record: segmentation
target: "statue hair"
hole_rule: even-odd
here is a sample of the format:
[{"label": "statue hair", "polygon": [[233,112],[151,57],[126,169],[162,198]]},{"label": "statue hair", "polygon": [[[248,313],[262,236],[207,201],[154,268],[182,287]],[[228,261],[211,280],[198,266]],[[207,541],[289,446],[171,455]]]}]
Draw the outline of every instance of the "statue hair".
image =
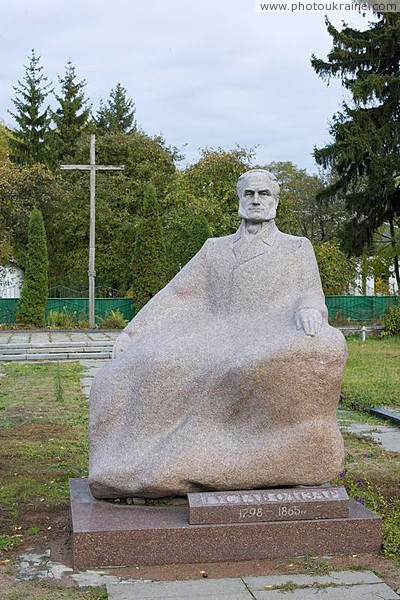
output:
[{"label": "statue hair", "polygon": [[253,174],[262,174],[270,181],[274,197],[278,199],[280,190],[277,180],[276,176],[270,172],[264,169],[251,169],[240,176],[237,183],[237,192],[240,199],[248,178]]}]

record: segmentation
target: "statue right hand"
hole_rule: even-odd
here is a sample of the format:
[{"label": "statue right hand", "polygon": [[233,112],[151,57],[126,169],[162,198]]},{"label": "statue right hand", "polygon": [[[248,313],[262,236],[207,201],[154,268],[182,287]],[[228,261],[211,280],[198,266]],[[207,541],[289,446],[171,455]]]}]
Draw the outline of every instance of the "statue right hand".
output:
[{"label": "statue right hand", "polygon": [[115,359],[123,353],[125,352],[128,347],[132,344],[132,340],[130,336],[125,332],[123,331],[118,337],[116,340],[113,348],[112,359]]}]

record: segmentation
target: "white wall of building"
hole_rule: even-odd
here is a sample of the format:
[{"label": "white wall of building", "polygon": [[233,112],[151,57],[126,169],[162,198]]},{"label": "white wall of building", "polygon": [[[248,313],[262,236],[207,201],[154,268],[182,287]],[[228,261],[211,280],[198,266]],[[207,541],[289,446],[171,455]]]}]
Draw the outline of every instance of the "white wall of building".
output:
[{"label": "white wall of building", "polygon": [[388,280],[389,286],[389,292],[392,294],[397,294],[398,292],[398,287],[395,275],[393,273],[389,278],[389,282]]},{"label": "white wall of building", "polygon": [[[357,276],[349,290],[349,294],[358,296],[363,295],[362,290],[361,264],[357,264]],[[375,295],[375,285],[374,276],[372,275],[367,277],[366,282],[366,295],[371,296]],[[389,294],[398,294],[398,288],[397,283],[394,272],[390,276],[388,280]]]},{"label": "white wall of building", "polygon": [[10,263],[5,266],[0,266],[0,298],[19,298],[21,294],[23,275],[23,270],[16,266]]}]

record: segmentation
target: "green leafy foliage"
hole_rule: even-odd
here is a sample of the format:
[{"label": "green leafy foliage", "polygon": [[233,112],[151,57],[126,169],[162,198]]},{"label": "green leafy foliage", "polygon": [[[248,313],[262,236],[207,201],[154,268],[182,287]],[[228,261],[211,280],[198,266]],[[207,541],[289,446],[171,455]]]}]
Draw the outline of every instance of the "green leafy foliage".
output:
[{"label": "green leafy foliage", "polygon": [[12,133],[10,129],[6,127],[4,123],[0,119],[0,167],[9,160],[10,146],[10,140],[12,136]]},{"label": "green leafy foliage", "polygon": [[[60,178],[51,173],[49,169],[43,165],[37,164],[31,166],[21,167],[9,162],[0,165],[0,256],[2,247],[8,249],[8,258],[12,258],[20,265],[24,265],[27,241],[28,224],[31,212],[35,206],[41,210],[45,223],[49,241],[50,256],[54,245],[53,241],[60,242],[54,238],[59,234],[57,228],[53,236],[54,226],[54,218],[57,213],[56,208],[58,201],[61,205],[67,194],[60,186]],[[53,270],[57,270],[56,264]]]},{"label": "green leafy foliage", "polygon": [[124,329],[127,323],[127,321],[121,312],[117,310],[109,310],[105,315],[100,322],[100,328],[105,329]]},{"label": "green leafy foliage", "polygon": [[166,261],[164,235],[158,210],[158,205],[156,191],[153,184],[149,183],[145,188],[142,214],[136,232],[135,246],[133,255],[132,264],[133,281],[132,282],[132,295],[135,300],[135,308],[137,313],[167,282],[166,273]]},{"label": "green leafy foliage", "polygon": [[[136,131],[130,134],[118,133],[107,133],[97,138],[97,163],[103,164],[125,165],[125,171],[98,172],[96,180],[96,278],[103,286],[127,292],[132,284],[131,265],[137,227],[143,199],[143,191],[148,181],[152,180],[157,190],[158,201],[162,206],[169,185],[175,174],[176,149],[166,146],[162,138],[152,138],[143,133]],[[62,171],[60,184],[61,192],[54,206],[54,227],[51,232],[51,282],[75,288],[83,288],[87,283],[88,250],[89,242],[89,178],[86,172]],[[88,163],[89,135],[83,135],[78,144],[74,161],[81,164]]]},{"label": "green leafy foliage", "polygon": [[40,210],[36,208],[31,213],[28,229],[28,246],[25,264],[25,269],[20,301],[18,307],[17,316],[17,320],[25,324],[37,326],[44,326],[45,322],[45,313],[48,291],[48,263],[46,234],[42,214]]},{"label": "green leafy foliage", "polygon": [[199,216],[194,218],[190,232],[188,241],[187,252],[187,261],[189,261],[201,248],[205,242],[211,235],[211,231],[206,218],[203,216]]},{"label": "green leafy foliage", "polygon": [[212,235],[217,237],[233,233],[237,228],[240,222],[237,212],[238,206],[236,187],[239,176],[249,168],[252,157],[252,152],[239,147],[230,151],[206,149],[202,151],[200,159],[182,172],[177,172],[169,187],[169,191],[161,205],[161,211],[164,227],[167,251],[168,269],[168,278],[172,278],[187,261],[188,255],[187,251],[192,224],[194,219],[201,216],[207,220]]},{"label": "green leafy foliage", "polygon": [[391,336],[400,335],[400,305],[396,306],[393,306],[389,308],[385,315],[384,324],[385,329],[382,335],[385,337]]},{"label": "green leafy foliage", "polygon": [[80,313],[61,310],[62,311],[49,311],[47,318],[47,325],[51,328],[65,329],[88,328],[88,317],[86,313]]},{"label": "green leafy foliage", "polygon": [[21,541],[20,537],[15,535],[11,536],[11,535],[0,534],[0,550],[6,551],[9,550],[21,542]]},{"label": "green leafy foliage", "polygon": [[349,286],[354,280],[356,276],[356,259],[348,258],[341,249],[338,240],[333,240],[328,242],[320,242],[314,243],[314,248],[320,273],[323,290],[326,295],[340,295],[348,293]]},{"label": "green leafy foliage", "polygon": [[17,96],[12,100],[16,108],[16,112],[11,114],[15,119],[18,126],[10,139],[11,159],[21,165],[31,165],[37,163],[48,164],[51,159],[49,146],[51,118],[48,107],[43,108],[43,103],[50,92],[51,84],[46,84],[47,78],[42,74],[43,68],[40,64],[40,58],[32,51],[23,81],[18,81],[18,86],[14,87]]},{"label": "green leafy foliage", "polygon": [[[391,459],[385,455],[381,456],[377,453],[378,463],[381,468],[381,481],[376,481],[376,476],[374,477],[375,481],[371,482],[364,475],[363,480],[354,475],[360,467],[356,465],[350,473],[344,473],[342,478],[338,479],[333,482],[334,485],[344,485],[350,497],[367,506],[368,508],[382,517],[383,549],[383,554],[399,561],[400,557],[400,502],[397,496],[389,495],[394,483],[388,480],[386,463]],[[365,443],[363,450],[373,449]],[[399,463],[395,467],[395,475],[398,475]]]},{"label": "green leafy foliage", "polygon": [[321,197],[320,193],[326,186],[326,182],[321,176],[311,175],[304,169],[300,169],[290,161],[280,161],[268,164],[265,168],[276,176],[280,186],[280,203],[278,208],[277,223],[282,230],[287,233],[304,236],[313,242],[328,241],[338,236],[344,221],[349,218],[346,213],[343,200],[338,198],[328,199]]}]

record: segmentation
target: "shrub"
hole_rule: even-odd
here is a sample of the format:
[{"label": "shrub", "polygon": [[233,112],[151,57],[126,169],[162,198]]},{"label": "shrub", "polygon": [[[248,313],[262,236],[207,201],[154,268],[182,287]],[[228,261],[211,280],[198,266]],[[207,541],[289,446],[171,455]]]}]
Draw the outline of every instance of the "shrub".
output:
[{"label": "shrub", "polygon": [[105,329],[124,329],[127,323],[127,321],[121,312],[117,310],[109,310],[105,315],[100,322],[100,328]]},{"label": "shrub", "polygon": [[396,306],[393,306],[388,309],[385,315],[384,324],[385,329],[382,335],[385,336],[392,336],[400,334],[400,305]]},{"label": "shrub", "polygon": [[167,281],[166,270],[167,264],[163,230],[158,210],[157,194],[153,185],[150,183],[145,187],[142,214],[136,232],[135,245],[132,262],[132,295],[135,300],[135,313],[139,311],[156,293],[166,285]]},{"label": "shrub", "polygon": [[17,312],[17,320],[26,325],[31,325],[41,327],[45,326],[45,313],[48,291],[48,259],[46,235],[42,213],[39,209],[35,208],[31,214],[28,227],[28,244],[25,262],[25,268],[21,296]]},{"label": "shrub", "polygon": [[49,327],[54,328],[67,329],[84,328],[88,328],[88,321],[86,313],[82,313],[63,311],[50,311],[47,318],[47,323]]},{"label": "shrub", "polygon": [[72,321],[71,315],[69,313],[61,311],[50,311],[47,318],[47,323],[49,327],[58,328],[62,328],[69,329]]}]

